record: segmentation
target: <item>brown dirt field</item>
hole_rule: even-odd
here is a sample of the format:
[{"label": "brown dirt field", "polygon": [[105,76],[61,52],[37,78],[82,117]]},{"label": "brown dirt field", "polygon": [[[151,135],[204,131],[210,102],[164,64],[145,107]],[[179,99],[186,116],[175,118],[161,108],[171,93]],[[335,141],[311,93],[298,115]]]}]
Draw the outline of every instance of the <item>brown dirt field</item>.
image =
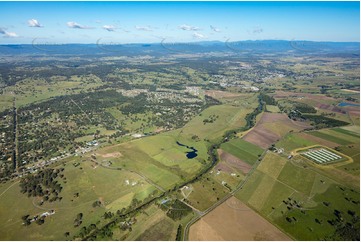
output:
[{"label": "brown dirt field", "polygon": [[101,155],[101,157],[106,158],[107,158],[122,157],[123,155],[119,152],[112,152],[114,153],[109,153]]},{"label": "brown dirt field", "polygon": [[227,92],[223,91],[215,90],[209,90],[205,91],[205,94],[212,97],[217,99],[218,98],[226,98],[237,97],[242,96],[242,94],[236,93]]},{"label": "brown dirt field", "polygon": [[250,171],[252,167],[251,165],[228,153],[220,149],[217,149],[218,153],[222,161],[226,162],[229,165],[238,170],[242,171],[242,173],[246,174]]},{"label": "brown dirt field", "polygon": [[196,223],[190,227],[189,240],[196,241],[218,241],[222,240],[229,241],[257,241],[261,240],[276,241],[286,241],[292,240],[276,227],[269,222],[254,211],[252,210],[243,203],[234,197],[231,197]]},{"label": "brown dirt field", "polygon": [[232,173],[233,170],[225,163],[224,162],[220,162],[216,165],[215,169],[225,172],[230,173]]},{"label": "brown dirt field", "polygon": [[266,149],[272,144],[276,142],[284,135],[291,130],[298,131],[310,127],[309,125],[302,122],[298,122],[290,120],[285,114],[273,113],[263,113],[263,114],[260,120],[253,129],[246,134],[243,139],[264,149]]},{"label": "brown dirt field", "polygon": [[267,149],[270,145],[274,143],[281,138],[281,137],[273,133],[269,130],[264,128],[260,125],[258,126],[257,126],[247,134],[245,135],[243,139],[246,141],[256,145],[264,149]]},{"label": "brown dirt field", "polygon": [[321,145],[328,146],[326,147],[334,148],[338,146],[339,146],[339,144],[326,140],[323,139],[312,135],[310,135],[306,133],[299,133],[298,136],[302,137],[300,138],[305,138],[305,139],[313,141]]}]

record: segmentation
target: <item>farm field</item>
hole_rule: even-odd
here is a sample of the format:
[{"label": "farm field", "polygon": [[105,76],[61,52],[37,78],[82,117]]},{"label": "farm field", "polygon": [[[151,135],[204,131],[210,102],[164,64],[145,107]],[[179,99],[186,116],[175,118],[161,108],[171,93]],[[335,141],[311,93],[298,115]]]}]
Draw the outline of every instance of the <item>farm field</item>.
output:
[{"label": "farm field", "polygon": [[356,137],[351,135],[342,133],[338,131],[327,129],[325,130],[324,130],[309,132],[309,134],[338,144],[341,145],[345,145],[358,142],[359,140],[360,139]]},{"label": "farm field", "polygon": [[263,240],[274,241],[290,240],[290,238],[273,225],[259,215],[236,198],[235,197],[231,197],[211,212],[191,226],[190,230],[189,239],[193,241],[213,241],[224,240],[228,241],[237,240],[254,241]]},{"label": "farm field", "polygon": [[[326,171],[306,165],[295,159],[288,160],[274,153],[267,153],[255,172],[249,178],[246,184],[235,196],[258,212],[265,218],[275,224],[287,233],[291,234],[296,240],[320,240],[340,236],[340,232],[335,229],[338,225],[337,218],[342,214],[344,220],[351,222],[359,213],[359,193],[355,188],[358,184],[350,185],[344,185],[339,183],[340,180],[333,180],[331,175]],[[353,229],[350,236],[355,236],[357,232]],[[353,211],[356,215],[348,215],[348,211]],[[335,210],[340,211],[340,214],[330,212]],[[318,229],[318,226],[322,226],[326,229]],[[348,196],[346,200],[343,196]],[[335,221],[330,223],[326,221]]]},{"label": "farm field", "polygon": [[257,146],[251,143],[245,141],[239,138],[235,139],[233,139],[221,145],[221,149],[235,156],[251,165],[255,163],[258,158],[263,152],[263,150]]},{"label": "farm field", "polygon": [[[304,241],[360,241],[360,45],[357,41],[358,23],[348,22],[359,18],[359,3],[299,3],[299,8],[323,13],[313,17],[288,4],[278,3],[270,9],[247,3],[217,3],[213,6],[179,2],[169,5],[146,3],[66,3],[59,5],[35,3],[39,8],[27,7],[22,3],[0,3],[5,24],[0,27],[0,78],[0,240],[9,241],[281,241],[289,240]],[[298,40],[281,40],[285,26],[271,28],[275,21],[267,19],[255,25],[242,21],[242,14],[233,14],[245,10],[251,16],[258,19],[261,11],[273,13],[263,17],[284,17],[279,23],[303,25],[307,22],[318,23],[311,28],[322,27],[317,36],[324,41],[299,40],[313,33],[299,33]],[[58,24],[33,9],[45,9],[60,19]],[[183,10],[203,16],[187,22]],[[273,14],[291,7],[292,19],[286,14]],[[16,22],[5,16],[18,13]],[[346,38],[343,43],[328,38]],[[68,10],[62,18],[61,7]],[[248,40],[237,39],[244,33]],[[329,17],[329,21],[319,21],[321,17]],[[218,5],[225,11],[214,11]],[[226,17],[220,22],[219,13]]]},{"label": "farm field", "polygon": [[[246,174],[251,170],[252,166],[248,163],[241,160],[237,157],[229,153],[228,153],[221,149],[218,149],[217,151],[220,158],[220,161],[216,168],[219,169],[227,171],[231,171],[234,169],[243,173],[244,174]],[[225,166],[227,168],[222,168]]]},{"label": "farm field", "polygon": [[267,149],[270,145],[275,143],[281,139],[285,135],[291,131],[294,132],[302,130],[305,128],[310,127],[304,123],[292,121],[284,114],[272,113],[266,113],[268,112],[262,114],[261,119],[254,128],[245,135],[243,137],[244,140],[262,148]]}]

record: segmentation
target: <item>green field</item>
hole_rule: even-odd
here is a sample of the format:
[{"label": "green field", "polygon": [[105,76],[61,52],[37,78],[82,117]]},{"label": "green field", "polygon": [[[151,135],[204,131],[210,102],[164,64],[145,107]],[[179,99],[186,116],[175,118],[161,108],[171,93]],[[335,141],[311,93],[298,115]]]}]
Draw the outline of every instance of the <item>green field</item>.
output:
[{"label": "green field", "polygon": [[291,151],[297,148],[304,147],[312,146],[318,144],[314,142],[303,138],[299,136],[295,133],[293,133],[285,136],[283,139],[276,143],[276,147],[279,148],[284,148],[286,152],[287,151]]},{"label": "green field", "polygon": [[[0,215],[0,221],[1,239],[6,240],[22,240],[26,238],[33,240],[57,240],[61,239],[66,240],[64,233],[69,232],[71,238],[78,233],[79,229],[73,226],[74,220],[78,213],[84,213],[82,226],[87,226],[92,223],[96,223],[99,227],[106,222],[101,217],[105,211],[110,211],[115,212],[129,206],[133,198],[143,200],[158,189],[151,185],[138,175],[124,170],[113,170],[104,168],[99,166],[95,167],[93,163],[89,161],[81,162],[80,158],[71,158],[63,167],[66,180],[66,185],[63,180],[60,182],[64,188],[60,194],[63,200],[49,203],[48,201],[41,206],[38,204],[40,200],[32,197],[28,198],[25,194],[20,193],[20,189],[18,184],[7,183],[0,185]],[[34,216],[50,210],[54,208],[55,214],[46,218],[44,225],[38,225],[34,223],[26,227],[22,225],[21,217],[27,214]],[[101,207],[93,207],[92,204],[97,200],[102,202]],[[137,183],[134,185],[127,185],[126,180]],[[80,161],[80,165],[76,167],[72,164]],[[73,194],[79,193],[78,198]],[[61,226],[58,225],[61,220]]]},{"label": "green field", "polygon": [[[248,97],[239,98],[238,104],[225,104],[213,106],[206,109],[193,119],[184,126],[181,130],[182,136],[190,138],[195,135],[202,140],[204,139],[212,141],[218,141],[223,136],[226,131],[236,129],[245,126],[246,122],[245,118],[247,114],[252,112],[257,106],[256,100],[257,96],[251,93]],[[205,123],[204,120],[209,119],[213,116],[216,116],[216,118],[213,122],[209,122]]]},{"label": "green field", "polygon": [[[349,187],[340,184],[322,173],[321,170],[304,168],[301,164],[290,162],[278,155],[268,153],[262,161],[256,170],[249,178],[245,185],[235,196],[245,202],[267,219],[276,225],[297,240],[326,240],[335,239],[342,240],[345,238],[355,238],[358,232],[344,224],[337,222],[338,216],[342,217],[343,221],[351,223],[356,223],[356,228],[359,224],[359,219],[355,220],[359,214],[359,192]],[[340,231],[349,231],[347,235]],[[335,210],[340,211],[336,216]],[[341,229],[336,231],[336,227]]]},{"label": "green field", "polygon": [[273,105],[267,105],[266,108],[267,111],[273,113],[279,113],[280,111],[281,110],[277,107],[279,106]]},{"label": "green field", "polygon": [[264,153],[262,149],[255,145],[245,141],[239,138],[237,138],[229,141],[221,145],[221,149],[233,155],[250,164],[254,164],[262,153]]},{"label": "green field", "polygon": [[341,135],[338,136],[337,134],[336,136],[331,134],[330,135],[330,131],[326,132],[327,131],[312,131],[314,132],[309,132],[309,134],[329,141],[334,142],[341,145],[346,145],[354,142],[351,141],[351,140],[340,138]]}]

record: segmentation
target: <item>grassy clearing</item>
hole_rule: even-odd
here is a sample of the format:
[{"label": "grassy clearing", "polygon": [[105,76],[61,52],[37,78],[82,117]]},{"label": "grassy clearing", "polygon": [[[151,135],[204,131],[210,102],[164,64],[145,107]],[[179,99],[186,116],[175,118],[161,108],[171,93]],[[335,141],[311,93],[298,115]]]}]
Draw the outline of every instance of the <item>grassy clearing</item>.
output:
[{"label": "grassy clearing", "polygon": [[267,105],[266,108],[267,111],[273,113],[279,113],[280,111],[281,110],[277,107],[279,106],[271,105]]},{"label": "grassy clearing", "polygon": [[[236,104],[225,104],[213,106],[206,109],[201,113],[184,126],[181,131],[182,136],[189,139],[194,135],[198,136],[200,140],[206,139],[211,141],[215,141],[219,140],[226,131],[242,127],[246,125],[246,121],[245,119],[246,115],[254,110],[257,106],[256,95],[252,94],[246,98],[238,99]],[[217,117],[211,122],[204,122],[205,120],[209,119],[210,121],[211,117]]]},{"label": "grassy clearing", "polygon": [[316,145],[316,143],[312,141],[305,139],[299,136],[295,133],[291,134],[289,134],[284,137],[283,139],[276,143],[276,147],[279,148],[284,148],[286,152],[287,151],[291,151],[297,148],[303,147],[307,147],[312,145]]},{"label": "grassy clearing", "polygon": [[338,147],[338,151],[344,154],[345,154],[353,159],[353,161],[352,163],[340,166],[337,167],[337,169],[344,171],[352,175],[360,177],[360,145],[358,144],[354,144],[352,145],[342,146]]},{"label": "grassy clearing", "polygon": [[222,144],[221,147],[222,149],[231,154],[252,165],[253,164],[257,161],[258,157],[263,153],[263,150],[257,146],[238,138],[239,139],[234,139]]},{"label": "grassy clearing", "polygon": [[190,205],[202,211],[203,211],[210,207],[216,202],[227,194],[229,191],[227,188],[220,184],[211,177],[212,176],[206,175],[208,176],[203,176],[201,179],[196,182],[192,184],[193,190],[192,192],[187,199]]}]

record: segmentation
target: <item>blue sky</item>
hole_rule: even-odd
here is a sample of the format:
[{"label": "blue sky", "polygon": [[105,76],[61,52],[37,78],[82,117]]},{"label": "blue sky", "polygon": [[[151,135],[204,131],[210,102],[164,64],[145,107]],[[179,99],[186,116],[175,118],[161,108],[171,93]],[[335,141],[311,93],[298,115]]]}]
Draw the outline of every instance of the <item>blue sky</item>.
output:
[{"label": "blue sky", "polygon": [[360,41],[360,2],[354,2],[59,2],[0,2],[0,43],[32,43],[33,41],[41,43],[94,43],[98,42],[111,43],[154,43],[159,42],[163,39],[168,42],[182,42],[206,40],[232,41],[245,40],[279,39],[286,40],[343,41]]}]

